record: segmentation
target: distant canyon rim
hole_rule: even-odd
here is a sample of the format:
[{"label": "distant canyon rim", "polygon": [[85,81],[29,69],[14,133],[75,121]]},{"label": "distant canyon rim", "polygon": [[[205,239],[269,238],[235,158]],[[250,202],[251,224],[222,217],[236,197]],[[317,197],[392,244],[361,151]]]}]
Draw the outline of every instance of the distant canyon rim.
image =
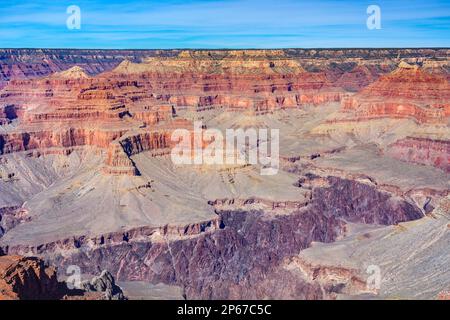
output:
[{"label": "distant canyon rim", "polygon": [[[79,266],[83,273],[93,275],[107,269],[123,287],[126,294],[138,297],[138,285],[146,287],[146,296],[187,299],[434,299],[450,289],[450,73],[449,49],[291,49],[269,50],[80,50],[58,49],[0,49],[0,255],[38,256],[56,267],[61,278],[71,265]],[[279,161],[277,175],[261,175],[263,163],[196,163],[194,153],[191,166],[173,163],[170,154],[178,142],[170,138],[176,130],[194,133],[194,123],[202,122],[201,130],[279,130]],[[367,285],[373,278],[372,270],[380,270],[377,286]],[[214,141],[209,139],[200,146],[204,152]]]}]

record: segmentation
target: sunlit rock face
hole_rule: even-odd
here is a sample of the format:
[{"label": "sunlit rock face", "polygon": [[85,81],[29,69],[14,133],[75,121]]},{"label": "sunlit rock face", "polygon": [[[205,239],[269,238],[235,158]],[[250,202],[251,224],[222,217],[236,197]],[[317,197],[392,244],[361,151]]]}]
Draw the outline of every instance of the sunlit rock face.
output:
[{"label": "sunlit rock face", "polygon": [[394,157],[402,160],[421,164],[434,166],[442,169],[447,172],[450,172],[450,140],[443,140],[420,138],[409,137],[397,141],[391,145],[388,152]]},{"label": "sunlit rock face", "polygon": [[[174,287],[187,299],[333,299],[345,297],[433,298],[450,285],[448,273],[448,244],[450,129],[449,52],[445,49],[399,49],[299,50],[170,50],[166,51],[74,50],[1,50],[0,107],[0,255],[35,255],[53,262],[62,276],[69,265],[79,265],[83,272],[93,275],[107,269],[120,281],[142,281]],[[279,129],[280,168],[277,174],[263,177],[260,164],[205,164],[180,165],[173,162],[170,153],[177,141],[172,141],[173,130],[184,129],[191,133],[199,120],[205,129]],[[380,288],[366,287],[368,265],[380,266],[383,277]]]},{"label": "sunlit rock face", "polygon": [[448,102],[450,99],[450,85],[445,76],[432,74],[422,70],[418,65],[410,65],[405,62],[401,62],[396,70],[389,74],[381,77],[375,82],[367,87],[357,94],[343,101],[343,105],[344,109],[355,110],[357,118],[374,118],[378,117],[405,118],[411,118],[421,123],[445,123],[450,115],[450,106]]},{"label": "sunlit rock face", "polygon": [[36,299],[55,299],[59,298],[61,290],[60,285],[57,280],[56,269],[45,265],[44,261],[36,258],[29,258],[17,256],[0,256],[0,300],[16,300],[23,299],[27,300]]}]

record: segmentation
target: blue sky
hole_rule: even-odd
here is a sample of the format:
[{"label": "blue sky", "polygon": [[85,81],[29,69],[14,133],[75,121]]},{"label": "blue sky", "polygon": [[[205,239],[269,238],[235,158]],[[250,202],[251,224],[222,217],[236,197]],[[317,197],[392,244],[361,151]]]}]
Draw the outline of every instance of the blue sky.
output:
[{"label": "blue sky", "polygon": [[[26,1],[0,0],[0,48],[25,48],[29,47],[52,48],[132,48],[141,49],[168,48],[215,48],[346,47],[450,47],[450,0],[400,0],[372,1],[316,0],[312,1],[292,0],[192,0],[143,1],[125,0],[72,0],[68,1],[42,0]],[[371,3],[381,7],[381,30],[369,30],[366,25],[367,16],[366,9]],[[81,10],[81,30],[69,30],[65,24],[69,15],[65,11],[69,5],[78,5]]]}]

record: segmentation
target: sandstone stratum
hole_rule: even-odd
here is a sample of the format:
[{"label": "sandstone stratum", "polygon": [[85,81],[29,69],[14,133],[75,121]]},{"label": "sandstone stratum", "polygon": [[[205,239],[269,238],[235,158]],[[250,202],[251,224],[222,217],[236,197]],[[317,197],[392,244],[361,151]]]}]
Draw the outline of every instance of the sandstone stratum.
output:
[{"label": "sandstone stratum", "polygon": [[[448,49],[212,50],[103,50],[1,49],[0,54],[0,252],[1,270],[8,270],[0,278],[3,295],[10,299],[64,298],[54,290],[71,265],[78,265],[84,274],[94,275],[107,269],[129,297],[187,299],[371,299],[414,298],[433,299],[450,288],[449,261],[450,229],[450,62]],[[177,165],[171,161],[172,133],[177,129],[193,130],[194,122],[201,121],[205,129],[274,128],[280,131],[280,171],[274,176],[260,176],[260,165]],[[381,271],[379,287],[367,286],[374,265]],[[87,285],[79,298],[106,298]],[[36,274],[27,287],[14,285],[30,271]],[[108,272],[100,276],[110,280]]]}]

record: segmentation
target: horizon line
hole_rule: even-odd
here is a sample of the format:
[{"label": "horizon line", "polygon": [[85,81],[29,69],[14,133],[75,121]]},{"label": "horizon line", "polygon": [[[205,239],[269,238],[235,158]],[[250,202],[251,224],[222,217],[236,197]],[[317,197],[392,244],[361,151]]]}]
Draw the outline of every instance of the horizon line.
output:
[{"label": "horizon line", "polygon": [[48,47],[0,47],[0,50],[105,50],[117,50],[124,51],[128,50],[137,51],[179,51],[183,50],[196,51],[237,51],[254,50],[252,51],[263,50],[271,51],[278,50],[394,50],[417,49],[429,49],[438,50],[445,49],[450,50],[450,47],[426,46],[422,47],[287,47],[265,48],[95,48],[55,47],[56,48]]}]

